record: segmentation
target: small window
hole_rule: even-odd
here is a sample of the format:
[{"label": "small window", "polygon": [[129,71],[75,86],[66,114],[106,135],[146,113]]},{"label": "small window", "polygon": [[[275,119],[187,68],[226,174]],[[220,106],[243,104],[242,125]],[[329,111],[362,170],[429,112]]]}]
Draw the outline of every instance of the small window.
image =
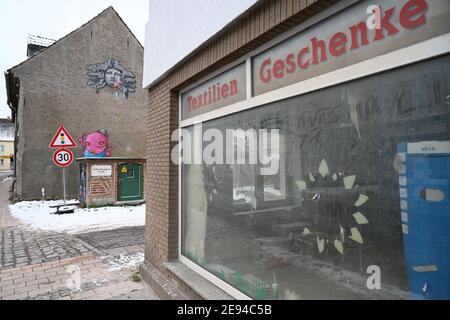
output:
[{"label": "small window", "polygon": [[135,170],[133,169],[129,169],[127,172],[127,177],[130,178],[134,178],[135,174]]},{"label": "small window", "polygon": [[4,159],[1,159],[0,161],[0,165],[3,166],[4,164]]},{"label": "small window", "polygon": [[0,152],[4,152],[5,150],[5,146],[4,145],[0,145]]}]

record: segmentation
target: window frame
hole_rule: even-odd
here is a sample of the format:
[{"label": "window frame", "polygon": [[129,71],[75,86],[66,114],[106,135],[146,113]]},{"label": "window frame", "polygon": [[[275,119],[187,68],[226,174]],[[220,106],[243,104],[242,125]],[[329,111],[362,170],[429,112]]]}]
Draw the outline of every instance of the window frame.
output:
[{"label": "window frame", "polygon": [[[300,26],[295,27],[262,46],[239,59],[212,73],[193,84],[179,91],[179,108],[182,108],[182,94],[199,85],[233,68],[242,63],[246,64],[247,99],[243,101],[220,108],[186,120],[181,119],[181,111],[179,115],[179,129],[187,128],[191,126],[227,116],[282,100],[299,96],[318,90],[323,89],[347,82],[353,81],[373,75],[445,55],[450,53],[450,32],[413,45],[342,68],[278,89],[256,96],[252,93],[252,61],[253,57],[298,33],[347,8],[358,1],[348,0],[336,4],[308,20]],[[179,261],[204,278],[236,299],[243,300],[252,300],[251,298],[195,263],[182,254],[182,177],[181,150],[179,150],[178,183],[178,255]],[[177,138],[181,141],[181,129]]]}]

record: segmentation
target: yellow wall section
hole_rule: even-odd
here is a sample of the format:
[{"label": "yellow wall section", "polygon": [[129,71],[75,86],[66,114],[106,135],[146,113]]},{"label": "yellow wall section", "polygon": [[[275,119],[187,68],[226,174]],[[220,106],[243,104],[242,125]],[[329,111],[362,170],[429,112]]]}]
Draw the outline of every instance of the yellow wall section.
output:
[{"label": "yellow wall section", "polygon": [[[0,171],[7,171],[11,170],[10,163],[10,155],[15,153],[14,152],[14,142],[12,141],[0,141]],[[1,146],[4,146],[4,150],[3,152]],[[3,164],[2,165],[1,160],[3,160]]]}]

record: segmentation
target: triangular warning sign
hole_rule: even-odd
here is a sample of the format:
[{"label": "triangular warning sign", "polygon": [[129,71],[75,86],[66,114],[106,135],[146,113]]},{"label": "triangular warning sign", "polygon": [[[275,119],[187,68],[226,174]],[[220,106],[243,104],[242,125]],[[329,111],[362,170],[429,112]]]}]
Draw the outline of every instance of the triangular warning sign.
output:
[{"label": "triangular warning sign", "polygon": [[70,148],[75,147],[77,146],[75,142],[63,125],[61,125],[49,146],[51,148]]}]

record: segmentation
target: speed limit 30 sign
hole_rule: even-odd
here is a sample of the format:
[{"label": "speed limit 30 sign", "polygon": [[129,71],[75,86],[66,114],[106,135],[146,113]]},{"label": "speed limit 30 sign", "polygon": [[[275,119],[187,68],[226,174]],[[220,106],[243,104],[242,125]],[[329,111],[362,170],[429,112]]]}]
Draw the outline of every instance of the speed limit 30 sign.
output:
[{"label": "speed limit 30 sign", "polygon": [[70,150],[64,149],[59,149],[54,153],[53,158],[53,162],[58,166],[64,168],[70,166],[73,162],[74,158],[73,154]]}]

